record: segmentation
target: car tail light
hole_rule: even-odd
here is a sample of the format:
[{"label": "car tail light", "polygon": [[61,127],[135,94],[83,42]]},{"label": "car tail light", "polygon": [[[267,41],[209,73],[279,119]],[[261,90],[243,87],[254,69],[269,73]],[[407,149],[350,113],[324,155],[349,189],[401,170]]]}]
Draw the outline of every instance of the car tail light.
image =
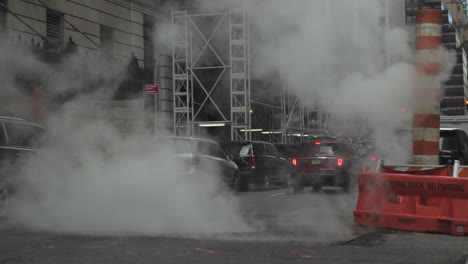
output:
[{"label": "car tail light", "polygon": [[376,157],[372,157],[372,160],[375,161],[378,159]]},{"label": "car tail light", "polygon": [[297,166],[297,159],[295,158],[293,158],[292,161],[293,166]]},{"label": "car tail light", "polygon": [[343,159],[339,158],[337,161],[337,165],[340,166],[344,165],[343,164]]},{"label": "car tail light", "polygon": [[252,155],[252,167],[255,167],[256,165],[256,156],[254,155]]},{"label": "car tail light", "polygon": [[200,164],[200,160],[199,157],[192,157],[185,159],[185,165],[190,166],[195,166]]},{"label": "car tail light", "polygon": [[315,142],[315,145],[321,145],[321,142]]}]

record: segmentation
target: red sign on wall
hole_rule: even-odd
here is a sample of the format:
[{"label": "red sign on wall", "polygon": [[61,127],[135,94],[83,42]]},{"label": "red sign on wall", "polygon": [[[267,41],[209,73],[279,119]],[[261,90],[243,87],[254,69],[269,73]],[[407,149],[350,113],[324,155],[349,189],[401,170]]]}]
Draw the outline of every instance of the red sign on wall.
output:
[{"label": "red sign on wall", "polygon": [[157,84],[146,84],[145,87],[145,92],[148,94],[158,94],[159,92],[159,85]]}]

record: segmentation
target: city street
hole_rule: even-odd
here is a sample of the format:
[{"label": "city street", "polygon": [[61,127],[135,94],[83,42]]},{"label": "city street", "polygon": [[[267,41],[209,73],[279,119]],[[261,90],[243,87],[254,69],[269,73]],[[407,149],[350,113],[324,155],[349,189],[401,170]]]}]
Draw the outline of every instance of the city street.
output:
[{"label": "city street", "polygon": [[102,236],[44,233],[25,230],[8,221],[0,222],[0,263],[168,263],[400,263],[456,263],[465,264],[468,253],[468,243],[464,237],[383,230],[367,230],[354,225],[352,216],[357,194],[345,194],[339,189],[329,189],[316,194],[307,189],[303,194],[293,195],[289,189],[278,189],[270,191],[255,191],[240,194],[242,213],[254,225],[260,226],[258,232],[239,234],[221,234],[191,237],[178,235],[168,236]]},{"label": "city street", "polygon": [[125,263],[243,263],[247,264],[306,263],[393,263],[468,264],[468,0],[266,0],[258,1],[217,0],[0,0],[0,241],[0,264]]}]

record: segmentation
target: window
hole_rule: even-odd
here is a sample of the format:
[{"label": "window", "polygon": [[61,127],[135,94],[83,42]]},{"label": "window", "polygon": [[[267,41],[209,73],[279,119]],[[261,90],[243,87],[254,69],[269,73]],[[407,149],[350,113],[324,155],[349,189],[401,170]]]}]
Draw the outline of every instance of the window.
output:
[{"label": "window", "polygon": [[458,142],[457,135],[452,131],[448,131],[446,132],[442,132],[440,133],[439,144],[439,149],[444,151],[456,151],[459,149],[458,146]]},{"label": "window", "polygon": [[274,145],[270,144],[265,144],[266,152],[271,155],[276,155],[274,156],[278,155],[278,152]]},{"label": "window", "polygon": [[35,127],[19,123],[12,123],[6,122],[5,125],[9,143],[10,146],[21,147],[37,147],[38,143],[39,143],[39,139],[43,131],[41,128]]},{"label": "window", "polygon": [[193,153],[192,146],[192,144],[190,140],[182,139],[174,139],[173,141],[175,149],[175,152],[179,154],[184,153]]},{"label": "window", "polygon": [[6,146],[7,142],[6,143],[6,138],[3,126],[3,124],[4,123],[0,122],[0,147],[2,146]]},{"label": "window", "polygon": [[201,141],[199,142],[198,143],[198,153],[204,155],[210,155],[209,146],[207,142]]},{"label": "window", "polygon": [[459,137],[461,137],[459,141],[460,141],[460,146],[459,146],[461,151],[465,152],[468,151],[468,147],[467,142],[468,144],[468,139],[465,133],[461,132],[459,132]]},{"label": "window", "polygon": [[216,143],[211,143],[211,148],[212,152],[214,155],[215,156],[219,158],[226,159],[226,154],[219,145],[215,144]]},{"label": "window", "polygon": [[253,143],[253,147],[254,155],[263,155],[267,154],[267,152],[265,148],[263,143]]},{"label": "window", "polygon": [[[63,26],[64,28],[63,19],[63,14],[60,13],[56,11],[50,10],[48,8],[47,12],[47,16],[46,20],[47,24],[46,33],[48,40],[60,46],[62,46],[63,42]],[[53,45],[51,48],[55,48]]]},{"label": "window", "polygon": [[110,59],[113,57],[114,51],[114,30],[111,28],[101,25],[100,28],[100,41],[101,55],[103,59]]},{"label": "window", "polygon": [[145,80],[146,83],[155,83],[154,76],[154,40],[153,42],[154,36],[154,31],[155,19],[151,16],[144,14],[143,21],[143,28],[144,50],[144,58]]},{"label": "window", "polygon": [[239,156],[248,156],[252,155],[251,146],[252,145],[245,145],[245,147],[244,145],[240,151]]}]

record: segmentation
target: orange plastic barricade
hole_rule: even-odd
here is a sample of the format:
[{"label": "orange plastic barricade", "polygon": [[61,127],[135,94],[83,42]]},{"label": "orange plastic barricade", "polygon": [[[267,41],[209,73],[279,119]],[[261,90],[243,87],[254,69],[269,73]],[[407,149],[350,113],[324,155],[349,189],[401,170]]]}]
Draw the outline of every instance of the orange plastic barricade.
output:
[{"label": "orange plastic barricade", "polygon": [[447,177],[442,176],[432,177],[403,174],[371,173],[361,173],[359,177],[359,195],[354,217],[356,224],[364,226],[374,226],[393,229],[422,232],[433,232],[464,236],[468,235],[468,179]]},{"label": "orange plastic barricade", "polygon": [[464,178],[468,178],[468,168],[466,167],[461,167],[459,170],[458,175],[459,177]]}]

